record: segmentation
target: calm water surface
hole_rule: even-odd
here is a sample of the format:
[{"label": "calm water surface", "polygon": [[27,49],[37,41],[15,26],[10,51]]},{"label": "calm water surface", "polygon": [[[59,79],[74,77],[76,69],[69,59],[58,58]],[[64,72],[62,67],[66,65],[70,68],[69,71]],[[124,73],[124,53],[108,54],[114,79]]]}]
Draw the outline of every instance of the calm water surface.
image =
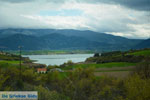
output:
[{"label": "calm water surface", "polygon": [[36,60],[35,64],[36,63],[39,63],[49,65],[59,65],[63,64],[63,63],[68,61],[69,60],[73,60],[71,61],[77,63],[78,62],[82,62],[86,60],[86,58],[92,57],[94,55],[92,54],[58,54],[56,55],[26,55],[23,57],[28,57],[32,60]]}]

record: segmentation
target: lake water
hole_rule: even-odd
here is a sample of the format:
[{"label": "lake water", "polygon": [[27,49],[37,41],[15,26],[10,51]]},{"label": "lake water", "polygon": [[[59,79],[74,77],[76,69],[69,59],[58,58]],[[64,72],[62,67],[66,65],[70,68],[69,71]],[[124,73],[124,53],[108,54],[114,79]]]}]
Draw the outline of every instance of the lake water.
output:
[{"label": "lake water", "polygon": [[36,60],[35,64],[36,63],[37,63],[49,65],[60,65],[68,61],[68,60],[72,60],[70,61],[77,63],[78,62],[82,62],[86,60],[88,58],[93,56],[93,54],[59,54],[55,55],[26,55],[23,57],[28,57],[32,60]]}]

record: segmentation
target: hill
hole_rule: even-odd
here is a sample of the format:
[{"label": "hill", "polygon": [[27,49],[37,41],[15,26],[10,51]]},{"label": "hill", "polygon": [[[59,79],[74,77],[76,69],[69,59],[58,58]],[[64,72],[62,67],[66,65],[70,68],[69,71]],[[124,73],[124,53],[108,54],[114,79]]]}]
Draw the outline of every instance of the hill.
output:
[{"label": "hill", "polygon": [[88,49],[88,50],[100,48],[105,49],[109,47],[110,45],[106,43],[101,44],[101,43],[93,41],[90,41],[84,38],[72,36],[67,36],[55,33],[47,35],[46,35],[39,37],[34,36],[30,35],[18,34],[12,35],[5,38],[1,38],[0,42],[1,50],[18,50],[18,46],[23,46],[23,49],[26,50],[44,50],[42,49],[49,50],[53,50],[64,49],[62,50],[69,49],[80,49],[84,50]]},{"label": "hill", "polygon": [[2,38],[0,39],[0,43],[1,49],[8,50],[18,50],[18,46],[23,46],[23,49],[26,50],[34,50],[43,48],[43,43],[40,42],[40,39],[36,38],[37,37],[27,35],[19,34],[14,34],[14,35],[6,37],[7,38]]},{"label": "hill", "polygon": [[146,39],[148,40],[145,40],[136,45],[135,48],[139,48],[137,49],[142,48],[150,48],[150,39]]},{"label": "hill", "polygon": [[24,46],[24,49],[27,50],[70,50],[97,50],[102,51],[109,50],[107,51],[116,50],[127,50],[132,48],[136,45],[142,42],[144,40],[128,39],[123,37],[110,35],[111,34],[100,33],[87,30],[83,31],[79,30],[65,29],[58,29],[60,30],[52,29],[1,29],[0,32],[0,49],[10,50],[14,50],[18,48],[19,44],[20,45]]}]

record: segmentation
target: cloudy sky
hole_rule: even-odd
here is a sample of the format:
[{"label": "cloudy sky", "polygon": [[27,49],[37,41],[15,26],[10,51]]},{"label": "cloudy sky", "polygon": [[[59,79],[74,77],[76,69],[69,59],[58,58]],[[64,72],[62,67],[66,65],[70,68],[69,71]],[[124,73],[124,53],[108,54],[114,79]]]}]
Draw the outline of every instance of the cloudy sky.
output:
[{"label": "cloudy sky", "polygon": [[70,29],[87,30],[91,30],[99,32],[104,32],[110,34],[122,36],[130,38],[149,38],[150,36],[150,0],[0,0],[0,27],[1,29],[6,28],[39,28]]}]

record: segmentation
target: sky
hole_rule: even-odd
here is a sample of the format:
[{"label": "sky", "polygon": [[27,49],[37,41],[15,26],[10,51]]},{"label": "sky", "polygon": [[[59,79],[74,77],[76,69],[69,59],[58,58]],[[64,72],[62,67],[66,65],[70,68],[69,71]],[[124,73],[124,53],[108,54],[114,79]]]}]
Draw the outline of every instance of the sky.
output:
[{"label": "sky", "polygon": [[45,29],[69,29],[86,30],[90,30],[98,32],[101,32],[114,35],[137,39],[146,39],[150,37],[150,0],[0,0],[0,27],[1,29],[10,28],[24,28]]}]

